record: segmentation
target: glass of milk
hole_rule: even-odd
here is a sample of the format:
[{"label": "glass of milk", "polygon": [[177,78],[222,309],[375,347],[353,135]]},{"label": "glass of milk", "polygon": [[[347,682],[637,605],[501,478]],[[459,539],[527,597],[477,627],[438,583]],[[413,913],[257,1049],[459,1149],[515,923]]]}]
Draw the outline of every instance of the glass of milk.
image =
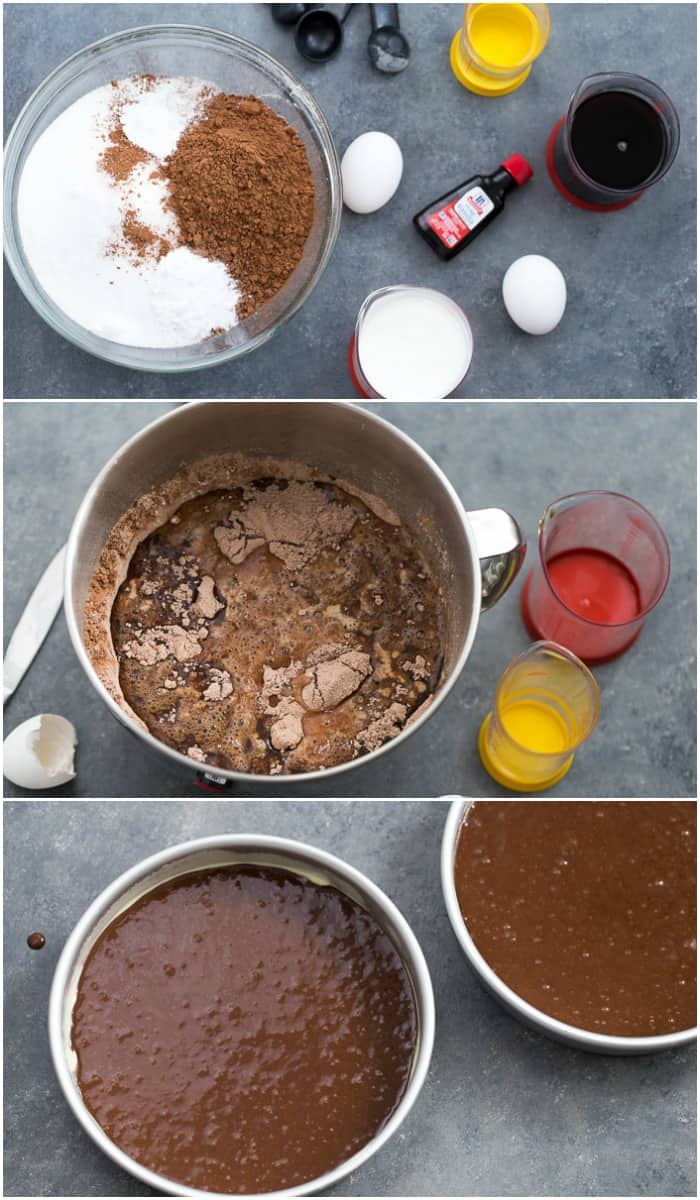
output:
[{"label": "glass of milk", "polygon": [[449,397],[463,381],[470,367],[473,351],[472,331],[465,313],[452,299],[437,290],[404,285],[382,288],[370,294],[360,308],[350,349],[349,366],[351,377],[358,392],[362,397],[407,400],[428,400]]}]

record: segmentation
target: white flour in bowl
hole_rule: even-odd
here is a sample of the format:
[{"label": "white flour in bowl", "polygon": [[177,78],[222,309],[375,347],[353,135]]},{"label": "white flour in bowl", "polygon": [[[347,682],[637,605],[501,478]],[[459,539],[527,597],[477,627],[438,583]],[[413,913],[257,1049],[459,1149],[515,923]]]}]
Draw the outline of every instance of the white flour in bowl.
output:
[{"label": "white flour in bowl", "polygon": [[172,348],[195,343],[236,324],[240,290],[222,262],[211,260],[179,244],[177,221],[167,204],[168,184],[160,168],[187,126],[201,114],[205,104],[219,89],[195,79],[141,76],[96,88],[71,105],[48,126],[31,149],[21,176],[18,194],[18,223],[25,254],[41,287],[66,315],[92,333],[119,343],[147,348]]}]

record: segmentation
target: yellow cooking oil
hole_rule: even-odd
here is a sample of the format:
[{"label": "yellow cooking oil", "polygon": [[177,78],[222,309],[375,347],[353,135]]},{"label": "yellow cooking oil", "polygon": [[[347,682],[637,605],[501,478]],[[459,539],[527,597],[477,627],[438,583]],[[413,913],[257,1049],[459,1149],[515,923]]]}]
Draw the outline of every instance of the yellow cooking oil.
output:
[{"label": "yellow cooking oil", "polygon": [[519,88],[528,77],[533,63],[547,44],[551,24],[548,6],[544,4],[502,3],[485,3],[466,4],[463,26],[455,35],[450,46],[450,65],[459,82],[472,92],[484,96],[503,96]]},{"label": "yellow cooking oil", "polygon": [[507,665],[497,686],[494,707],[485,717],[479,730],[478,747],[484,767],[498,783],[511,790],[525,792],[545,790],[561,780],[572,764],[575,752],[592,733],[598,721],[600,703],[597,683],[587,667],[569,651],[555,643],[542,641],[530,646]]},{"label": "yellow cooking oil", "polygon": [[540,51],[541,33],[540,26],[534,14],[525,3],[479,3],[469,6],[467,21],[467,36],[476,55],[485,62],[500,70],[515,69],[521,64],[531,61]]},{"label": "yellow cooking oil", "polygon": [[517,686],[509,692],[507,688],[497,698],[496,707],[482,730],[481,748],[484,765],[497,780],[513,790],[528,792],[547,785],[568,770],[577,741],[575,716],[561,696],[555,696],[546,687],[523,690]]},{"label": "yellow cooking oil", "polygon": [[570,732],[567,724],[558,712],[546,703],[528,699],[503,708],[500,713],[501,721],[507,734],[522,747],[533,753],[542,754],[559,754],[567,751],[571,744]]}]

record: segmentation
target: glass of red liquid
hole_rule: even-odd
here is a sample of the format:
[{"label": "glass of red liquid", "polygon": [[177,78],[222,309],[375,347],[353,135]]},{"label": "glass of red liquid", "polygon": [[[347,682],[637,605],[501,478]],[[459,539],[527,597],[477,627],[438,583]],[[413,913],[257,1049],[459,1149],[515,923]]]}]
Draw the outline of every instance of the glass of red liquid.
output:
[{"label": "glass of red liquid", "polygon": [[526,627],[534,639],[556,641],[590,665],[613,659],[627,650],[638,637],[645,619],[659,601],[667,585],[670,571],[670,553],[666,536],[654,517],[640,503],[623,495],[604,491],[589,491],[563,497],[547,508],[539,524],[539,561],[526,578],[521,595],[521,611]]},{"label": "glass of red liquid", "polygon": [[611,212],[628,206],[665,175],[676,156],[680,135],[678,115],[670,98],[658,85],[640,76],[622,72],[593,74],[580,83],[571,99],[568,110],[551,132],[547,146],[547,164],[550,177],[558,191],[570,202],[590,211]]}]

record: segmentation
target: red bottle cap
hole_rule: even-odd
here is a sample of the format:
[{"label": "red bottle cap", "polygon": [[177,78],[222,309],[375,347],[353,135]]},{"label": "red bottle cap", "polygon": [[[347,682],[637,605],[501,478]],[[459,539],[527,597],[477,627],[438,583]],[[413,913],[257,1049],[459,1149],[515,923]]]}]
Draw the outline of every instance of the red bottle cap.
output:
[{"label": "red bottle cap", "polygon": [[500,164],[513,178],[518,186],[521,186],[533,177],[533,170],[531,166],[523,156],[515,154],[510,156]]}]

